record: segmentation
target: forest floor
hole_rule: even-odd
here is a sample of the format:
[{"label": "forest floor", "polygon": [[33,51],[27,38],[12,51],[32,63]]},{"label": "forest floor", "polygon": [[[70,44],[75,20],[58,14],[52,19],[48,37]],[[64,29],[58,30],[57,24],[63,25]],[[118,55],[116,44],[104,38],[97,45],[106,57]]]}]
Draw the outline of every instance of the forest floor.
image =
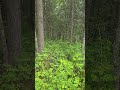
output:
[{"label": "forest floor", "polygon": [[35,64],[35,86],[36,90],[84,90],[85,84],[85,74],[83,62],[83,56],[81,47],[80,43],[71,43],[64,41],[46,41],[44,50],[42,54],[38,54],[36,57]]}]

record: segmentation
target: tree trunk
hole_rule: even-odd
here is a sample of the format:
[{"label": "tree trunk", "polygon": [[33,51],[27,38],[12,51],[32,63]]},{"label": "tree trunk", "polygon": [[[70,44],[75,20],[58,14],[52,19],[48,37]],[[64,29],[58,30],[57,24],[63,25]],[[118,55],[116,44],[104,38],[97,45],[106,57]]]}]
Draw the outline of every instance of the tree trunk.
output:
[{"label": "tree trunk", "polygon": [[32,20],[32,2],[34,1],[30,0],[22,0],[22,6],[23,14],[22,13],[23,17],[24,24],[27,26],[25,26],[27,30],[30,30],[28,31],[33,30],[32,27],[33,29]]},{"label": "tree trunk", "polygon": [[8,54],[9,64],[13,64],[14,60],[20,55],[21,45],[21,9],[20,4],[21,6],[21,0],[11,0],[13,1],[9,0],[6,0],[7,17],[7,29],[5,30],[7,43],[8,50]]},{"label": "tree trunk", "polygon": [[119,6],[118,11],[119,9],[118,14],[118,23],[116,29],[116,36],[114,40],[113,49],[113,60],[115,67],[115,73],[116,77],[115,86],[115,90],[120,90],[120,6],[119,4],[118,8]]},{"label": "tree trunk", "polygon": [[70,23],[71,21],[70,30],[70,42],[72,42],[73,36],[74,23],[74,0],[71,0],[71,10]]},{"label": "tree trunk", "polygon": [[1,10],[1,5],[0,7],[0,34],[2,43],[3,53],[2,51],[3,55],[3,63],[9,64],[8,63],[8,52],[7,47],[5,34],[4,29],[2,17]]},{"label": "tree trunk", "polygon": [[36,6],[35,4],[36,8],[36,12],[35,10],[36,14],[36,30],[37,32],[36,31],[37,35],[38,47],[38,53],[41,53],[44,47],[44,34],[43,21],[43,5],[42,0],[36,0],[35,2]]}]

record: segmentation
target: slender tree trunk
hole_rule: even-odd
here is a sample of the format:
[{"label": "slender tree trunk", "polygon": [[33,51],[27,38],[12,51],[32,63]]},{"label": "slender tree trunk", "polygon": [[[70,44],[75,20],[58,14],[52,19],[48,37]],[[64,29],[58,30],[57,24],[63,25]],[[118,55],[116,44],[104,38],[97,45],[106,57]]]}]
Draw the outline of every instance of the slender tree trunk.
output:
[{"label": "slender tree trunk", "polygon": [[38,53],[41,53],[44,47],[44,34],[43,21],[43,5],[42,0],[36,0],[35,5],[36,3],[35,7],[36,5],[36,28],[37,34],[38,48]]},{"label": "slender tree trunk", "polygon": [[70,30],[70,42],[72,42],[73,36],[74,23],[74,0],[71,0],[71,15],[70,19],[71,17],[70,23],[71,21]]},{"label": "slender tree trunk", "polygon": [[69,14],[70,8],[70,0],[65,0],[65,4],[66,2],[65,7],[65,17],[66,21],[65,25],[66,33],[66,40],[70,41],[69,40],[70,36],[69,38],[70,34],[70,30],[69,26],[70,28],[69,22],[70,16],[69,18],[70,12]]}]

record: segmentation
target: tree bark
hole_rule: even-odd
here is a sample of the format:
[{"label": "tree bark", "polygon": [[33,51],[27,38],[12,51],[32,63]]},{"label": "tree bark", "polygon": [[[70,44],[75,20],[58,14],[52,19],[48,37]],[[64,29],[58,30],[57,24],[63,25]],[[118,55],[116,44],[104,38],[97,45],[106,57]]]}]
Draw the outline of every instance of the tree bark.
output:
[{"label": "tree bark", "polygon": [[32,19],[32,2],[35,0],[22,0],[22,8],[23,14],[22,12],[23,18],[23,24],[24,22],[26,26],[25,26],[27,30],[30,30],[28,31],[33,30]]},{"label": "tree bark", "polygon": [[5,30],[7,43],[8,53],[8,58],[9,62],[7,63],[12,64],[13,64],[14,60],[20,55],[21,45],[21,9],[20,4],[21,6],[21,0],[11,0],[13,1],[9,0],[5,0],[6,4],[7,14],[7,29]]},{"label": "tree bark", "polygon": [[74,23],[74,0],[71,0],[71,10],[70,23],[71,21],[70,30],[70,42],[72,42],[73,36]]},{"label": "tree bark", "polygon": [[4,29],[3,23],[1,9],[1,5],[0,7],[0,34],[2,43],[3,53],[2,51],[3,55],[3,63],[9,64],[8,63],[8,52],[7,47],[5,34]]},{"label": "tree bark", "polygon": [[44,34],[43,21],[43,5],[42,0],[36,0],[35,2],[36,6],[35,4],[36,8],[35,12],[36,14],[36,29],[37,33],[36,31],[37,35],[38,49],[38,51],[37,49],[38,53],[41,53],[44,47]]},{"label": "tree bark", "polygon": [[116,36],[114,40],[113,49],[113,60],[115,67],[115,73],[116,77],[115,86],[115,90],[120,90],[120,4],[118,7],[118,23],[116,29]]}]

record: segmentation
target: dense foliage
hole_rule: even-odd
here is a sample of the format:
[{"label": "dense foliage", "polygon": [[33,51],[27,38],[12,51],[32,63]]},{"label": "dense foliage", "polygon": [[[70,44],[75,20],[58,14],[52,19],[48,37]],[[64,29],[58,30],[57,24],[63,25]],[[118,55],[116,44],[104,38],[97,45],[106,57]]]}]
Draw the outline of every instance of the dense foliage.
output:
[{"label": "dense foliage", "polygon": [[35,73],[36,71],[35,80],[36,90],[70,90],[83,90],[85,86],[85,73],[83,63],[83,56],[81,47],[80,43],[73,43],[73,44],[68,42],[58,41],[47,41],[45,44],[45,48],[42,54],[37,54],[37,56],[35,62]]}]

